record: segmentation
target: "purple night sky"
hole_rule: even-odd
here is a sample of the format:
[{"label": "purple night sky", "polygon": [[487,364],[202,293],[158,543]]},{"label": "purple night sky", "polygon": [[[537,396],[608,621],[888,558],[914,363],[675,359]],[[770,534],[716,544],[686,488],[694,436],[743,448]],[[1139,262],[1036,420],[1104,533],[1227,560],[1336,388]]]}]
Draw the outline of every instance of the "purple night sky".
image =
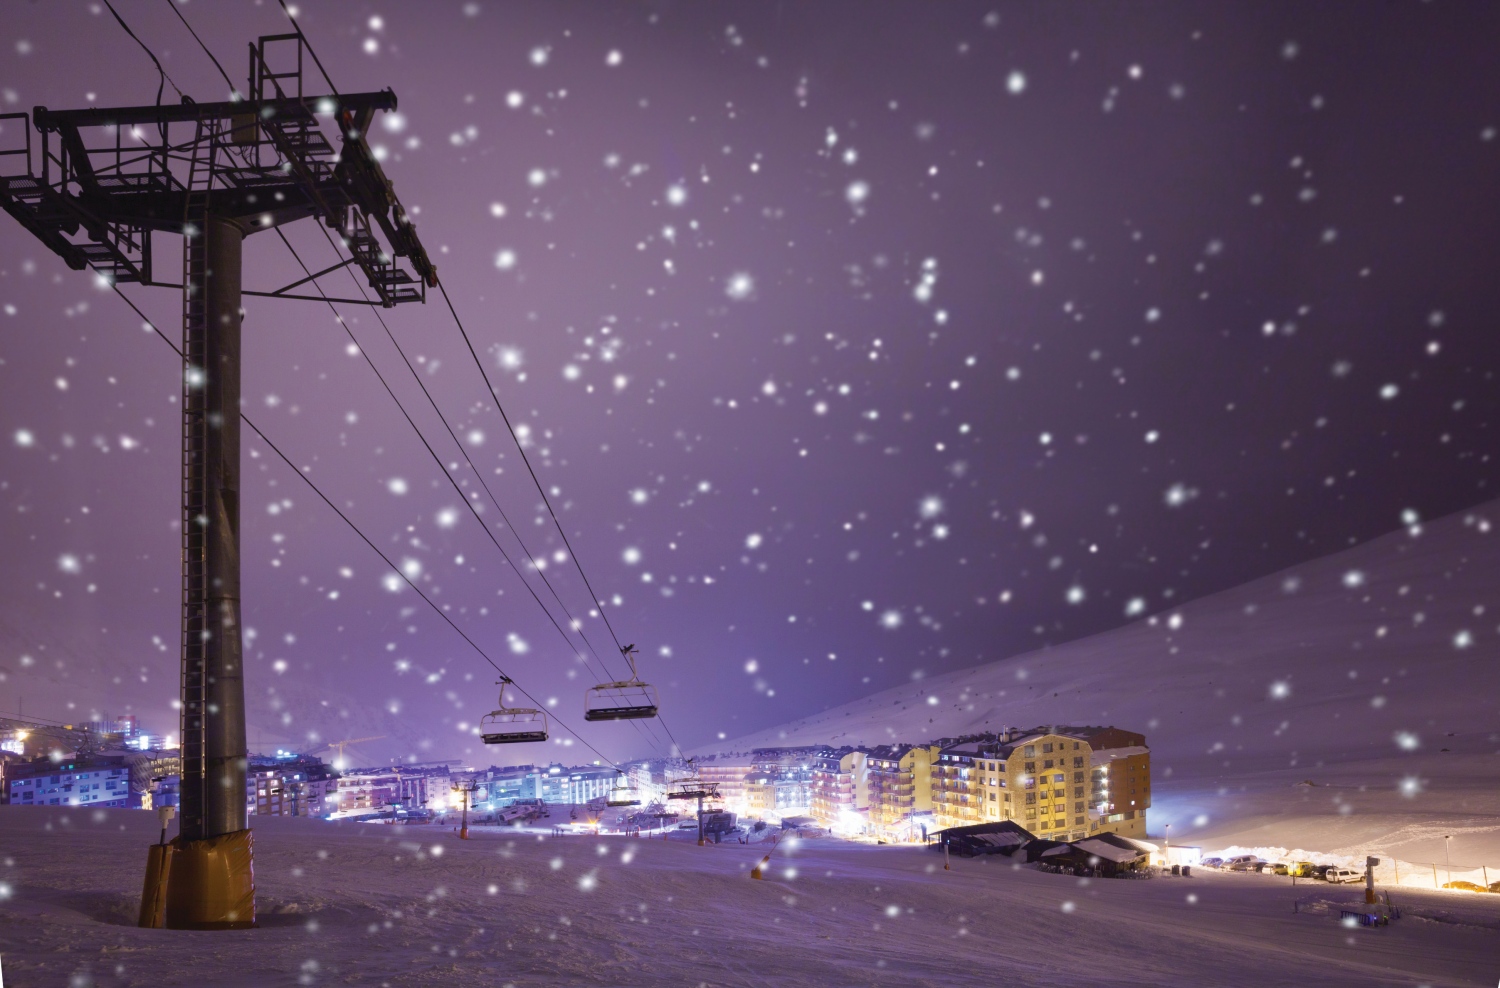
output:
[{"label": "purple night sky", "polygon": [[[685,748],[765,727],[908,680],[1087,635],[1399,527],[1407,510],[1427,519],[1495,498],[1500,234],[1500,6],[1475,4],[599,3],[342,3],[300,2],[302,25],[341,92],[394,89],[401,105],[370,131],[549,493],[621,640],[641,646],[641,676],[660,685],[665,723]],[[179,361],[122,302],[0,216],[0,711],[63,720],[136,712],[152,731],[177,731]],[[242,554],[251,750],[381,734],[359,758],[591,761],[581,744],[488,750],[463,729],[495,705],[494,672],[370,551],[250,430],[245,430]],[[505,564],[325,305],[245,298],[245,412],[467,631],[571,729],[601,668],[551,625],[515,569]],[[479,488],[375,316],[379,312],[611,673],[624,669],[494,407],[439,295],[424,306],[339,311],[466,492]],[[8,3],[0,27],[0,112],[153,103],[157,71],[99,2]],[[115,5],[181,89],[203,102],[227,96],[215,68],[163,0],[122,0]],[[180,8],[238,82],[248,41],[288,28],[272,0],[196,1]],[[611,758],[661,755],[667,740],[656,723],[592,725],[581,734]],[[301,273],[274,233],[247,240],[245,286],[273,290]],[[122,290],[175,338],[179,294],[130,284]],[[314,271],[337,260],[311,220],[285,230]],[[179,239],[157,237],[159,276],[177,281]],[[356,287],[342,271],[322,283],[341,297]],[[24,139],[14,119],[0,127],[0,148]],[[526,566],[508,525],[496,537]]]}]

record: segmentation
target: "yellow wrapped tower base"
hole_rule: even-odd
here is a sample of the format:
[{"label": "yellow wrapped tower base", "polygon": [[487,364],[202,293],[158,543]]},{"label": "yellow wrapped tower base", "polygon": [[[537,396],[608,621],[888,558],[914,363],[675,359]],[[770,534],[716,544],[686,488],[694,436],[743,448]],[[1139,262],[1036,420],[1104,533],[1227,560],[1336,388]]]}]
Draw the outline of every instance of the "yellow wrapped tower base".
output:
[{"label": "yellow wrapped tower base", "polygon": [[138,919],[138,927],[159,929],[163,927],[166,893],[170,875],[172,848],[164,843],[149,846],[148,861]]},{"label": "yellow wrapped tower base", "polygon": [[171,842],[172,858],[168,875],[164,925],[169,929],[204,930],[244,929],[256,926],[252,859],[253,843],[252,831],[247,829],[203,840],[184,842],[180,836]]}]

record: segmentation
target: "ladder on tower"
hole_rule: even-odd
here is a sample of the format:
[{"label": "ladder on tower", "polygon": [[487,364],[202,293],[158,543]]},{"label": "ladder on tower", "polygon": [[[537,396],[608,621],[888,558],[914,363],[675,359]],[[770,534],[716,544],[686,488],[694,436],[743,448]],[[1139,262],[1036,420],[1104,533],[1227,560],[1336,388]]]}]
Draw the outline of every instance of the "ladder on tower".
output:
[{"label": "ladder on tower", "polygon": [[[183,287],[182,478],[181,536],[183,557],[182,578],[181,755],[183,780],[194,779],[200,784],[183,790],[201,793],[207,774],[205,719],[207,684],[205,671],[207,638],[213,631],[207,574],[207,545],[210,525],[206,452],[208,421],[205,390],[207,327],[205,284],[207,247],[206,236],[210,190],[214,175],[214,144],[200,120],[187,173],[182,283]],[[200,832],[205,806],[181,805],[184,831]]]}]

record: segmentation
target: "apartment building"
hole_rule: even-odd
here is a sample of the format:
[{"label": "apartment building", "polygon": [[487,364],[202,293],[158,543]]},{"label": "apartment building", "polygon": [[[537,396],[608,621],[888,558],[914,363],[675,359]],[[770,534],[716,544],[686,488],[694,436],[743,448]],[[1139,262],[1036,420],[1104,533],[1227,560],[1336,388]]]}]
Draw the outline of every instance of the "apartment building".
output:
[{"label": "apartment building", "polygon": [[616,779],[618,773],[614,768],[596,766],[568,767],[555,763],[538,772],[536,784],[536,797],[545,803],[554,804],[585,804],[593,800],[606,798]]},{"label": "apartment building", "polygon": [[1089,753],[1087,743],[1045,731],[1003,735],[998,741],[981,744],[974,758],[971,791],[977,798],[980,821],[1013,820],[1038,837],[1059,840],[1075,839],[1087,835],[1087,782],[1089,775]]},{"label": "apartment building", "polygon": [[864,748],[845,747],[837,749],[826,749],[813,757],[809,812],[821,825],[841,833],[859,833],[867,823],[869,804],[867,752]]},{"label": "apartment building", "polygon": [[755,759],[748,753],[708,756],[694,761],[699,778],[703,783],[715,785],[726,808],[741,815],[751,814],[746,781],[755,768]]},{"label": "apartment building", "polygon": [[1113,727],[1085,726],[1070,726],[1056,729],[1088,743],[1092,751],[1092,761],[1089,802],[1091,812],[1098,822],[1098,830],[1133,838],[1145,838],[1147,830],[1147,810],[1150,806],[1150,751],[1142,734]]},{"label": "apartment building", "polygon": [[967,826],[1000,818],[982,815],[983,804],[975,787],[978,773],[976,762],[981,759],[982,740],[966,740],[941,747],[931,767],[932,808],[936,825],[940,828]]},{"label": "apartment building", "polygon": [[931,765],[939,750],[936,746],[899,744],[872,748],[866,756],[869,797],[869,828],[875,835],[891,839],[913,839],[917,823],[915,817],[931,815],[932,809]]},{"label": "apartment building", "polygon": [[129,767],[117,759],[93,760],[67,759],[60,762],[44,759],[37,762],[11,766],[7,774],[9,804],[22,806],[39,805],[96,807],[127,807],[139,804],[139,796],[132,802]]},{"label": "apartment building", "polygon": [[997,737],[959,742],[942,748],[933,767],[933,808],[939,826],[957,826],[1011,819],[1040,837],[1058,840],[1074,840],[1105,831],[1132,837],[1146,836],[1146,809],[1150,804],[1149,753],[1142,735],[1112,727],[1051,726],[1025,731],[1006,731]]},{"label": "apartment building", "polygon": [[309,754],[289,757],[251,757],[247,768],[246,783],[247,812],[251,815],[270,815],[324,817],[333,811],[338,787],[338,777],[322,760]]},{"label": "apartment building", "polygon": [[164,787],[174,793],[181,766],[179,752],[172,751],[126,751],[106,752],[83,758],[75,756],[55,762],[49,757],[31,761],[16,761],[6,767],[4,800],[16,805],[62,805],[137,808],[151,803],[149,794]]},{"label": "apartment building", "polygon": [[449,803],[451,778],[447,766],[431,767],[408,766],[385,769],[360,769],[345,773],[337,780],[337,790],[330,794],[337,798],[328,802],[329,807],[336,807],[333,815],[343,817],[377,815],[390,809],[442,811]]},{"label": "apartment building", "polygon": [[1151,804],[1150,751],[1145,745],[1105,749],[1095,752],[1091,795],[1101,830],[1133,838],[1145,838],[1147,834],[1147,811]]}]

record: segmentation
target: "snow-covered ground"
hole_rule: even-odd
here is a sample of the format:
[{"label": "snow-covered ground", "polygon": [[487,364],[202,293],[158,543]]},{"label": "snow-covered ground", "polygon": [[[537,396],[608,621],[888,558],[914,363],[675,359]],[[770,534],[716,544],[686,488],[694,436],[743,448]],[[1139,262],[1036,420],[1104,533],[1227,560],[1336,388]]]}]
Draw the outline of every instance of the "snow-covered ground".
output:
[{"label": "snow-covered ground", "polygon": [[1393,896],[1406,915],[1386,928],[1345,928],[1336,907],[1361,898],[1361,890],[1257,875],[1207,873],[1190,879],[1084,880],[1013,867],[1007,859],[955,859],[947,873],[938,854],[913,847],[878,847],[821,839],[778,847],[765,882],[747,876],[765,848],[611,837],[482,834],[462,843],[447,828],[376,826],[271,818],[256,821],[256,864],[260,929],[207,933],[141,930],[133,926],[146,844],[154,839],[152,815],[140,812],[0,807],[0,951],[7,988],[68,985],[212,986],[349,985],[931,986],[1296,985],[1493,985],[1500,976],[1500,897],[1402,890]]},{"label": "snow-covered ground", "polygon": [[1153,751],[1154,803],[1148,819],[1156,836],[1170,823],[1173,840],[1215,850],[1235,845],[1363,858],[1364,853],[1393,854],[1411,864],[1411,881],[1421,878],[1416,866],[1451,863],[1455,873],[1488,866],[1492,881],[1500,878],[1500,530],[1500,506],[1492,504],[1404,531],[1140,620],[1119,630],[978,667],[927,677],[780,727],[704,747],[702,751],[742,751],[766,745],[915,742],[968,733],[1047,724],[1111,724],[1145,733]]}]

